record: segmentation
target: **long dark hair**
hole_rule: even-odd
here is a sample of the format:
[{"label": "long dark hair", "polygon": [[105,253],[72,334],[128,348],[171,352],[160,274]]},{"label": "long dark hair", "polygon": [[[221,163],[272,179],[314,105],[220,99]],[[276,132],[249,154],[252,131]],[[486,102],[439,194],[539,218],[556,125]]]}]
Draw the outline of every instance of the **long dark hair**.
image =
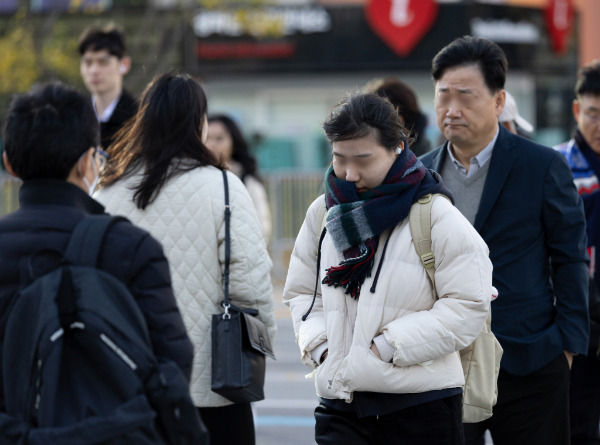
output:
[{"label": "long dark hair", "polygon": [[232,159],[241,164],[242,168],[242,181],[246,176],[250,175],[260,180],[257,171],[257,162],[250,152],[248,144],[242,134],[240,129],[232,119],[226,115],[222,114],[209,116],[208,121],[209,123],[218,122],[224,125],[232,140],[233,147],[232,154]]},{"label": "long dark hair", "polygon": [[143,209],[154,200],[167,180],[177,174],[202,166],[210,165],[222,168],[219,162],[202,141],[202,132],[207,114],[207,101],[204,91],[196,81],[186,74],[165,73],[154,78],[142,94],[138,112],[117,135],[115,143],[109,148],[110,160],[103,174],[101,185],[109,185],[115,182],[122,176],[133,172],[139,167],[143,167],[143,176],[141,181],[135,188],[134,200],[138,208]]}]

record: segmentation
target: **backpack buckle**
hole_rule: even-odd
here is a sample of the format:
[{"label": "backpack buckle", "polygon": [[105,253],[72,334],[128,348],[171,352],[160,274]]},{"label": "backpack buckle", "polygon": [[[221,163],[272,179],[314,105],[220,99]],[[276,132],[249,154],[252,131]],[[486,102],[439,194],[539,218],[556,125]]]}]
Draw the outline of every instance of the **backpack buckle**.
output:
[{"label": "backpack buckle", "polygon": [[432,252],[428,252],[422,255],[421,254],[421,259],[422,263],[425,268],[430,269],[434,267],[435,263],[435,258],[433,253]]}]

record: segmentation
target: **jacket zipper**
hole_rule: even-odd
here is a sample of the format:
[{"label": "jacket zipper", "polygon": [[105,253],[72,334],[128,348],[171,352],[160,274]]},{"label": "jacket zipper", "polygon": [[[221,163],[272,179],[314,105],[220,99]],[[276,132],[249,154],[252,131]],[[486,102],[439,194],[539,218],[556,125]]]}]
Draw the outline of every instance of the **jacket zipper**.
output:
[{"label": "jacket zipper", "polygon": [[[345,360],[348,353],[346,344],[347,344],[346,340],[347,332],[347,323],[345,322],[343,326],[342,337],[343,347],[342,352],[343,350],[342,358],[335,371],[330,379],[328,379],[328,384],[327,389],[332,389],[333,381],[337,375],[341,367]],[[343,294],[344,301],[344,305],[345,313],[344,321],[348,321],[348,313],[347,298],[345,294]]]}]

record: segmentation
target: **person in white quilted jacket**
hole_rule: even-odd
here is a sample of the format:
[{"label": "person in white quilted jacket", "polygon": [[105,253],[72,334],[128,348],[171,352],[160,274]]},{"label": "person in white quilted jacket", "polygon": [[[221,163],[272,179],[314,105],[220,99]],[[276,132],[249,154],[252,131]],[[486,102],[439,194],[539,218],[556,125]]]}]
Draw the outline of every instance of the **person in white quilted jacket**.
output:
[{"label": "person in white quilted jacket", "polygon": [[[171,268],[174,292],[188,332],[195,349],[190,389],[193,400],[210,433],[212,444],[255,444],[253,416],[249,403],[234,403],[211,391],[211,315],[222,312],[220,305],[224,297],[222,277],[224,266],[224,188],[221,165],[205,145],[207,133],[207,103],[203,89],[189,75],[168,73],[156,77],[144,90],[138,113],[129,123],[109,150],[111,157],[101,180],[101,189],[94,195],[111,213],[123,215],[149,232],[162,243]],[[231,226],[230,300],[237,307],[258,309],[259,317],[267,327],[272,342],[276,331],[274,320],[270,271],[272,264],[267,252],[260,223],[250,196],[241,181],[232,172],[227,172],[232,213]]]},{"label": "person in white quilted jacket", "polygon": [[[326,193],[311,205],[296,240],[282,299],[290,307],[302,362],[315,368],[315,384],[320,403],[315,411],[317,444],[462,444],[464,440],[462,421],[462,388],[464,378],[458,351],[473,342],[484,325],[492,295],[492,267],[484,241],[451,202],[451,195],[439,178],[429,172],[408,148],[407,133],[390,101],[373,94],[349,95],[334,108],[322,126],[332,146],[333,160],[325,175]],[[431,210],[431,239],[435,262],[435,282],[438,298],[434,296],[424,267],[414,247],[407,218],[412,204],[422,197],[437,192]],[[324,229],[320,224],[318,216],[324,200],[327,210]]]}]

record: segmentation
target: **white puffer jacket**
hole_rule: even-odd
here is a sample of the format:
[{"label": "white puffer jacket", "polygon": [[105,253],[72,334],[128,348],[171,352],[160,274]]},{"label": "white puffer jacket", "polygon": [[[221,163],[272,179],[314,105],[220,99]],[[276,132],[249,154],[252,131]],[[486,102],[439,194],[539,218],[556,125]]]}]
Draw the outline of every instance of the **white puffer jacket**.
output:
[{"label": "white puffer jacket", "polygon": [[[328,341],[328,356],[315,372],[317,395],[325,398],[351,400],[354,391],[390,393],[416,393],[463,386],[464,379],[458,351],[471,343],[482,329],[492,296],[492,266],[488,256],[487,246],[471,225],[447,199],[437,198],[433,203],[431,217],[432,250],[435,256],[435,281],[439,299],[433,297],[426,273],[413,244],[408,220],[381,235],[372,274],[363,284],[358,302],[344,293],[344,289],[318,285],[316,303],[305,322],[300,319],[310,308],[315,283],[318,212],[323,200],[322,195],[310,206],[294,247],[284,291],[284,302],[290,307],[302,362],[313,367],[318,365],[311,357],[311,350]],[[335,250],[331,237],[327,234],[323,240],[319,283],[323,278],[327,268],[338,265],[344,256]],[[382,334],[394,350],[393,363],[385,363],[370,350],[373,339]],[[374,294],[370,292],[385,242],[391,236]]]},{"label": "white puffer jacket", "polygon": [[[108,213],[124,216],[148,231],[162,243],[170,265],[174,290],[189,336],[195,346],[193,370],[191,380],[191,394],[196,407],[213,407],[231,404],[228,400],[211,391],[211,315],[223,311],[219,304],[224,298],[222,277],[224,266],[224,186],[221,171],[213,167],[201,167],[171,178],[162,188],[156,200],[144,210],[138,209],[132,199],[134,193],[131,189],[139,183],[140,176],[128,176],[97,192],[95,198],[106,206]],[[232,304],[245,308],[251,307],[259,310],[259,318],[266,324],[273,342],[276,329],[273,313],[272,288],[269,274],[272,264],[266,249],[260,224],[253,204],[244,185],[233,173],[227,172],[232,212],[231,225],[230,297]]]}]

